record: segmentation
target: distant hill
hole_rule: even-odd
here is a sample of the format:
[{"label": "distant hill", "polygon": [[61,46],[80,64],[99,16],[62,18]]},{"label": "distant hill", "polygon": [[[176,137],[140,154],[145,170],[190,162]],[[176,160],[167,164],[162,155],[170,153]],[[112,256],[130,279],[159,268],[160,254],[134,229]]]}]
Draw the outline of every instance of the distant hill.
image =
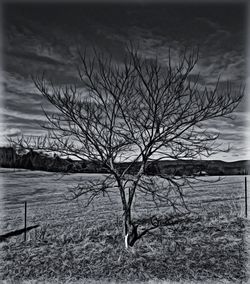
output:
[{"label": "distant hill", "polygon": [[78,172],[97,172],[102,171],[102,167],[92,162],[86,161],[75,161],[70,158],[64,159],[56,155],[52,156],[48,155],[44,153],[31,150],[29,152],[21,154],[17,154],[15,150],[11,147],[2,147],[0,150],[0,167],[11,168],[21,168],[33,170],[38,170],[54,172],[67,172],[71,173]]},{"label": "distant hill", "polygon": [[194,175],[192,174],[199,175],[241,175],[246,174],[250,172],[249,167],[249,161],[245,160],[233,162],[226,162],[219,160],[185,160],[173,161],[167,160],[169,161],[161,161],[154,163],[149,167],[148,171],[153,173],[155,172],[163,174],[172,174],[180,176],[183,175]]},{"label": "distant hill", "polygon": [[[237,161],[233,162],[226,162],[219,160],[162,160],[153,162],[148,166],[147,170],[147,174],[151,175],[160,174],[174,175],[178,176],[182,176],[199,175],[197,176],[206,175],[216,176],[219,175],[242,175],[250,173],[250,161],[246,160]],[[132,170],[133,173],[136,169],[140,165],[138,162]],[[126,168],[126,163],[121,164],[121,168]]]},{"label": "distant hill", "polygon": [[[10,168],[10,167],[30,169],[31,170],[39,170],[57,172],[66,172],[73,173],[77,172],[88,173],[107,173],[106,169],[101,166],[101,164],[96,163],[85,160],[81,161],[77,161],[70,159],[63,159],[56,155],[52,156],[31,150],[27,153],[22,154],[17,154],[13,148],[9,147],[2,147],[0,150],[0,166]],[[246,160],[231,162],[226,162],[219,160],[163,160],[159,161],[154,161],[148,165],[146,172],[149,175],[163,174],[170,175],[182,176],[199,175],[197,176],[206,175],[242,175],[250,173],[250,161]],[[141,162],[138,162],[131,168],[130,173],[133,174],[139,167]],[[121,171],[127,167],[129,163],[119,163],[118,166]]]}]

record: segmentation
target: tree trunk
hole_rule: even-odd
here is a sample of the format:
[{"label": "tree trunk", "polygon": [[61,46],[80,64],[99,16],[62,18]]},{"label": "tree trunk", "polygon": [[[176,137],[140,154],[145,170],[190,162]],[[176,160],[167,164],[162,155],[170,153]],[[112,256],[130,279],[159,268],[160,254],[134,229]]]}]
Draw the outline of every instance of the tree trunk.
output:
[{"label": "tree trunk", "polygon": [[129,208],[124,214],[124,229],[125,243],[125,247],[127,250],[129,246],[132,247],[138,239],[138,235],[137,230],[138,225],[133,224],[131,220],[131,211]]}]

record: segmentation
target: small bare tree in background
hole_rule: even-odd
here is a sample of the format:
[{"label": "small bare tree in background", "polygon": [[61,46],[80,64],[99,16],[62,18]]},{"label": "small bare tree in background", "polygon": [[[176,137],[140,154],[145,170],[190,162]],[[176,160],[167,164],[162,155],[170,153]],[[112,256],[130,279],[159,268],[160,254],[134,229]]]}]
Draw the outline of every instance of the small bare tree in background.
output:
[{"label": "small bare tree in background", "polygon": [[[78,70],[80,79],[84,84],[84,91],[80,91],[76,86],[57,87],[43,77],[34,79],[36,87],[41,93],[57,110],[53,115],[45,111],[48,122],[44,127],[48,130],[48,135],[44,137],[33,138],[22,137],[15,143],[24,148],[30,148],[56,152],[95,162],[104,167],[108,173],[103,179],[78,185],[72,192],[75,198],[87,193],[89,203],[97,196],[102,193],[117,189],[120,196],[123,211],[125,247],[131,246],[146,233],[160,225],[161,219],[154,215],[146,220],[137,220],[134,215],[133,208],[136,193],[140,192],[150,196],[155,203],[162,202],[173,210],[171,217],[164,219],[165,225],[171,225],[178,221],[174,218],[185,208],[181,185],[173,176],[162,176],[158,178],[146,175],[147,168],[154,162],[160,159],[195,159],[209,156],[220,151],[215,143],[218,136],[201,127],[203,122],[220,117],[226,117],[233,112],[241,100],[243,93],[241,89],[233,93],[228,83],[228,88],[218,91],[218,83],[212,90],[200,85],[198,79],[191,81],[189,76],[198,60],[197,52],[181,55],[178,65],[172,65],[169,52],[169,61],[167,65],[163,65],[156,59],[144,59],[137,50],[129,49],[126,57],[122,63],[115,63],[110,56],[105,56],[97,52],[91,58],[84,54],[80,53],[80,65]],[[125,162],[121,167],[120,162]]]}]

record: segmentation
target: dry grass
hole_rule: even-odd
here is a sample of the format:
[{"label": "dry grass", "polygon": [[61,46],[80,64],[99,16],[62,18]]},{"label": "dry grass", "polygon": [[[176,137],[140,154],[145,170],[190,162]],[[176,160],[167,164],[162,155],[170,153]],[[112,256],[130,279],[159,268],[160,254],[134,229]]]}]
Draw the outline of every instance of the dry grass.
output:
[{"label": "dry grass", "polygon": [[14,282],[35,279],[42,281],[56,283],[72,283],[85,279],[84,283],[110,283],[110,281],[122,281],[156,283],[163,281],[181,281],[181,283],[221,283],[240,283],[246,279],[246,258],[244,236],[244,220],[233,211],[231,206],[224,205],[215,210],[197,215],[193,214],[191,223],[183,223],[170,228],[163,227],[136,243],[135,247],[128,251],[124,249],[124,244],[121,232],[121,222],[117,219],[96,223],[95,227],[92,223],[76,223],[69,226],[61,224],[54,226],[47,224],[31,233],[29,241],[23,242],[20,237],[3,244],[1,249],[3,254],[1,275],[3,279]]},{"label": "dry grass", "polygon": [[[3,197],[4,210],[5,214],[0,217],[2,233],[23,227],[23,201],[28,200],[28,225],[41,224],[40,228],[30,233],[28,242],[24,243],[21,237],[14,238],[5,243],[1,243],[0,260],[1,273],[0,278],[0,283],[24,283],[28,284],[41,283],[121,283],[177,283],[242,283],[246,278],[246,246],[244,220],[240,218],[242,210],[241,205],[242,201],[241,197],[244,190],[244,179],[240,177],[228,177],[218,183],[199,183],[196,189],[187,195],[188,202],[197,213],[192,215],[192,223],[180,224],[170,228],[161,228],[137,243],[135,247],[129,251],[125,251],[120,218],[121,212],[119,200],[116,192],[111,194],[111,201],[107,198],[100,196],[91,207],[83,208],[80,203],[65,202],[64,194],[69,186],[82,180],[94,178],[90,176],[70,175],[60,179],[52,173],[38,172],[13,172],[3,175],[6,191]],[[153,205],[138,197],[138,206],[136,214],[143,215],[150,213]],[[167,208],[162,207],[158,213],[166,212]],[[225,197],[234,200],[225,204]]]}]

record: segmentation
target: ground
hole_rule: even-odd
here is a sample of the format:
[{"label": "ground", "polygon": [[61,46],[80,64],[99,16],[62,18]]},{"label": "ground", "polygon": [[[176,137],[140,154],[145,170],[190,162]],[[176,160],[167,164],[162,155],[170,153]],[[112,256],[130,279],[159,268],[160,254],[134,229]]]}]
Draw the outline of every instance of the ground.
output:
[{"label": "ground", "polygon": [[[83,279],[90,281],[170,281],[185,281],[193,283],[211,281],[216,283],[226,281],[233,283],[241,283],[246,280],[247,253],[245,227],[246,221],[243,217],[243,211],[241,199],[244,191],[244,177],[228,177],[215,183],[204,182],[196,185],[195,191],[187,193],[191,205],[198,210],[190,214],[188,222],[183,222],[171,227],[162,227],[147,235],[129,250],[125,249],[123,240],[120,207],[116,194],[111,195],[111,200],[100,196],[91,207],[84,208],[84,199],[78,202],[68,202],[64,198],[67,188],[80,179],[93,178],[94,176],[71,175],[62,177],[51,173],[21,171],[5,173],[5,192],[3,201],[5,206],[5,215],[2,224],[2,232],[22,227],[23,209],[23,201],[28,199],[28,225],[40,224],[39,228],[28,234],[28,241],[23,242],[23,236],[15,237],[0,245],[3,255],[1,266],[2,279],[9,280],[25,280],[36,279],[61,283],[69,283]],[[151,209],[150,204],[140,200],[136,208],[138,215],[148,213]]]}]

